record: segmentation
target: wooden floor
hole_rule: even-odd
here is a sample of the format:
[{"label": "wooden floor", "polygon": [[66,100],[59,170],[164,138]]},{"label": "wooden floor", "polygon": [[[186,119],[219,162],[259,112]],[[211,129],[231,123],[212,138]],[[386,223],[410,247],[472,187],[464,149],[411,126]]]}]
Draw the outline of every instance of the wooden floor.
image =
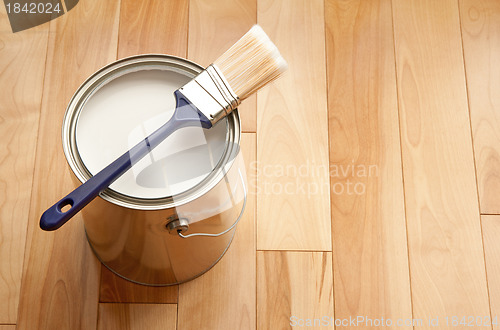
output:
[{"label": "wooden floor", "polygon": [[[4,6],[0,8],[0,329],[261,329],[306,328],[369,329],[379,327],[398,329],[500,329],[500,0],[117,0],[113,1],[81,0],[75,8],[50,23],[12,34]],[[43,232],[37,227],[41,212],[73,188],[61,145],[60,131],[63,113],[74,91],[92,72],[116,59],[139,53],[165,53],[185,57],[207,66],[256,22],[265,29],[289,63],[287,75],[240,106],[244,132],[242,146],[245,157],[250,193],[247,209],[228,253],[212,270],[192,281],[178,286],[161,288],[139,286],[120,279],[102,267],[89,248],[80,216],[55,232]]]}]

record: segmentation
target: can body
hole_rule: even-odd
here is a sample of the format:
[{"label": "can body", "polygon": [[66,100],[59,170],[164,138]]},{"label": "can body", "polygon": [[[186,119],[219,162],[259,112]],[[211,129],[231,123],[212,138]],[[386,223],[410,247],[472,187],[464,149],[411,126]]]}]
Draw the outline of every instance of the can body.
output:
[{"label": "can body", "polygon": [[[234,111],[227,119],[224,132],[224,147],[220,154],[220,158],[206,176],[196,182],[188,189],[173,194],[145,198],[135,196],[108,188],[82,211],[87,238],[94,252],[101,262],[112,271],[125,279],[138,283],[149,285],[169,285],[184,282],[202,274],[212,267],[223,255],[231,243],[236,228],[235,223],[240,217],[244,208],[246,195],[243,163],[239,154],[239,145],[241,133],[238,112]],[[191,62],[175,57],[164,55],[141,55],[117,61],[98,71],[85,82],[74,95],[67,109],[63,124],[63,145],[65,154],[77,184],[87,181],[92,175],[81,153],[77,139],[77,129],[87,102],[104,86],[118,78],[131,73],[152,70],[172,71],[191,78],[204,69]],[[184,233],[192,236],[185,237],[167,228],[169,223],[179,219],[184,219],[190,228]]]}]

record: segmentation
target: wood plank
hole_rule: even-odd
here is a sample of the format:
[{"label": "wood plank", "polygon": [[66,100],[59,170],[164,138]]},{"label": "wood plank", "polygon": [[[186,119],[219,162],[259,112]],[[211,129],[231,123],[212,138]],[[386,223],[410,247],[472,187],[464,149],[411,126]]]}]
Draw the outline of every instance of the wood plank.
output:
[{"label": "wood plank", "polygon": [[[258,329],[280,329],[296,327],[309,327],[313,325],[322,329],[334,329],[332,270],[332,254],[328,252],[300,252],[278,251],[257,251],[257,319]],[[314,323],[316,318],[320,320]]]},{"label": "wood plank", "polygon": [[[163,53],[182,57],[186,57],[187,53],[188,11],[189,0],[174,0],[162,1],[158,0],[144,1],[122,0],[120,12],[120,23],[118,53],[119,58],[137,54],[152,53]],[[161,288],[138,285],[123,279],[109,271],[106,267],[102,267],[100,295],[100,302],[145,303],[176,303],[178,295],[178,286],[170,286]]]},{"label": "wood plank", "polygon": [[500,3],[495,0],[459,0],[462,28],[463,47],[465,63],[475,156],[476,167],[481,213],[492,214],[500,214],[500,156],[500,42]]},{"label": "wood plank", "polygon": [[[257,0],[220,0],[216,1],[208,0],[191,0],[189,7],[189,35],[188,58],[204,66],[208,66],[220,56],[226,50],[231,46],[256,23],[257,11]],[[239,108],[242,124],[243,132],[256,132],[256,96],[254,95],[245,100]]]},{"label": "wood plank", "polygon": [[343,319],[359,315],[373,318],[398,319],[412,319],[403,190],[393,40],[391,4],[390,0],[365,1],[361,0],[336,1],[328,0],[325,5],[326,40],[327,50],[331,188],[335,300],[335,314],[337,318]]},{"label": "wood plank", "polygon": [[146,1],[126,0],[121,0],[119,40],[118,47],[118,58],[139,54],[152,53],[161,53],[183,57],[186,57],[187,50],[188,10],[189,0],[150,0]]},{"label": "wood plank", "polygon": [[237,227],[234,239],[229,249],[217,265],[202,276],[194,280],[180,285],[178,311],[178,321],[179,329],[255,329],[256,315],[256,267],[255,224],[255,183],[256,179],[255,170],[250,170],[250,164],[255,161],[256,151],[256,135],[251,133],[243,133],[242,138],[242,150],[247,170],[248,188],[248,200],[244,215]]},{"label": "wood plank", "polygon": [[500,314],[500,246],[498,243],[498,238],[500,234],[500,215],[482,215],[482,229],[484,245],[486,269],[487,274],[489,295],[490,300],[491,316],[492,318],[496,317],[496,320],[492,319],[494,324],[492,328],[496,330],[500,329],[500,322],[499,318]]},{"label": "wood plank", "polygon": [[325,41],[323,0],[296,0],[291,7],[288,0],[258,0],[258,22],[274,41],[289,65],[288,72],[270,86],[258,93],[258,121],[257,146],[258,174],[257,245],[259,250],[268,249],[277,250],[318,250],[331,251],[331,233],[328,165],[328,120],[326,94]]},{"label": "wood plank", "polygon": [[19,33],[12,33],[4,6],[0,10],[0,174],[0,323],[16,323],[21,282],[28,216],[34,165],[38,123],[40,114],[40,107],[48,37],[48,25],[41,26]]},{"label": "wood plank", "polygon": [[[461,47],[458,6],[456,0],[432,1],[398,1],[393,1],[394,31],[402,147],[412,295],[414,318],[428,319],[438,317],[441,321],[447,316],[482,316],[489,315],[488,299],[472,148],[470,125],[467,106],[464,66]],[[451,324],[440,324],[440,328],[453,328]]]},{"label": "wood plank", "polygon": [[44,232],[38,228],[39,218],[43,211],[74,188],[69,169],[61,148],[61,126],[63,114],[71,97],[80,84],[93,72],[116,58],[118,31],[119,1],[92,2],[82,1],[70,13],[50,22],[48,55],[43,93],[33,190],[33,196],[30,207],[29,225],[21,291],[18,325],[18,329],[94,329],[97,324],[97,318],[100,264],[92,253],[85,237],[81,216],[77,216],[59,230],[52,232]]},{"label": "wood plank", "polygon": [[0,330],[14,330],[16,329],[16,325],[15,324],[13,325],[3,324],[5,325],[0,325]]},{"label": "wood plank", "polygon": [[120,330],[124,329],[131,330],[176,330],[177,305],[173,304],[117,304],[101,303],[99,306],[99,319],[97,329],[108,330]]},{"label": "wood plank", "polygon": [[160,287],[146,286],[133,283],[116,275],[105,267],[101,267],[100,302],[109,303],[115,302],[120,303],[177,303],[178,297],[178,285]]}]

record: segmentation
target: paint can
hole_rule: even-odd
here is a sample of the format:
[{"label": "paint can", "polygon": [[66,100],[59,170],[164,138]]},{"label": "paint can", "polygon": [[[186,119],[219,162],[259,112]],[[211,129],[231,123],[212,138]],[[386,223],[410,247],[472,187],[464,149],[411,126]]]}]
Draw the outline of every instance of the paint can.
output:
[{"label": "paint can", "polygon": [[[171,285],[187,281],[201,275],[215,265],[229,247],[246,204],[246,177],[240,149],[241,128],[238,111],[234,112],[211,129],[183,128],[172,135],[103,192],[82,211],[88,241],[98,259],[114,273],[130,281],[147,285]],[[64,153],[77,184],[84,182],[168,120],[176,107],[173,92],[196,76],[204,67],[181,58],[166,55],[152,54],[135,56],[119,60],[97,71],[82,84],[71,99],[64,117],[62,133]]]}]

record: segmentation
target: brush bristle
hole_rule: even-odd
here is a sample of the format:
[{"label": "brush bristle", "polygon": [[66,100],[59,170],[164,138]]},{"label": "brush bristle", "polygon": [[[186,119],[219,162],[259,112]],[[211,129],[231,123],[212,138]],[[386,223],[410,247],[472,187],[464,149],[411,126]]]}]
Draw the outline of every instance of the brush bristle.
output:
[{"label": "brush bristle", "polygon": [[276,47],[269,38],[260,26],[255,25],[230,48],[213,63],[222,71],[222,72],[231,87],[241,100],[246,98],[271,81],[275,79],[283,73],[287,68],[287,64]]}]

